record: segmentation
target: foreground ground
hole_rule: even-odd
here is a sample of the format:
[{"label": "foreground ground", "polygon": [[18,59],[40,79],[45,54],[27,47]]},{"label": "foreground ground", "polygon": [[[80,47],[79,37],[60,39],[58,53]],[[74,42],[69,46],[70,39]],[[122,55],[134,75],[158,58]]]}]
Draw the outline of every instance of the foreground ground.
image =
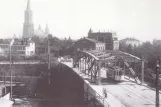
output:
[{"label": "foreground ground", "polygon": [[[113,80],[107,78],[102,80],[102,85],[99,86],[94,84],[90,83],[90,86],[98,93],[103,96],[102,91],[104,87],[107,91],[108,97],[105,99],[111,106],[116,107],[124,107],[122,106],[129,107],[155,107],[155,90],[147,86],[147,84],[142,85],[136,84],[134,80],[132,79],[125,78],[125,80],[123,82],[119,83],[114,82]],[[85,79],[83,80],[90,80],[88,76],[83,74],[82,72],[78,71],[78,69],[76,68],[74,68],[74,71],[83,78]],[[63,63],[71,67],[72,64],[70,63]],[[105,73],[101,73],[103,74],[100,76],[104,77]],[[161,98],[161,93],[160,96],[159,94],[160,98]],[[161,103],[161,100],[160,101]]]}]

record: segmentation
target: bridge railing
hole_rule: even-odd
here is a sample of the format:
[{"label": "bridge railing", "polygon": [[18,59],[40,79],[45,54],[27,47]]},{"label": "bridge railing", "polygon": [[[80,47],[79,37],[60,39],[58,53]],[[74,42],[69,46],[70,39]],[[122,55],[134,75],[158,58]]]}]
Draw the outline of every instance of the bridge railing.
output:
[{"label": "bridge railing", "polygon": [[[41,77],[35,76],[12,76],[12,83],[13,82],[27,83],[29,80],[36,80],[40,78]],[[11,77],[9,76],[7,76],[3,77],[5,76],[0,76],[0,82],[2,82],[6,81],[6,83],[9,83],[11,79]]]},{"label": "bridge railing", "polygon": [[84,89],[85,87],[85,93],[86,93],[88,98],[87,99],[88,101],[93,103],[96,105],[94,106],[101,107],[111,107],[107,101],[106,102],[105,98],[95,91],[88,83],[88,82],[85,81],[84,83],[85,85]]}]

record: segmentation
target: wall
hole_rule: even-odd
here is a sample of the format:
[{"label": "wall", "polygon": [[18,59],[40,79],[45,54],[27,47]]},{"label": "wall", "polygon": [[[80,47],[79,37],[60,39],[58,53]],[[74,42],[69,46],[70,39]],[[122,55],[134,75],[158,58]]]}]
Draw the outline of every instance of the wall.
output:
[{"label": "wall", "polygon": [[78,48],[82,50],[85,49],[89,50],[92,49],[94,50],[95,48],[95,43],[89,41],[85,39],[81,39],[83,40],[79,40],[76,42],[74,47],[76,48],[74,49],[78,49]]},{"label": "wall", "polygon": [[[51,82],[49,85],[48,78],[49,77],[42,78],[38,85],[39,93],[43,93],[46,98],[54,99],[55,100],[47,103],[49,104],[53,103],[53,104],[58,106],[63,105],[67,106],[74,105],[84,105],[84,83],[83,81],[76,73],[66,66],[61,64],[58,65],[58,66],[51,68],[51,73],[50,80],[51,78]],[[47,104],[46,102],[43,103]]]}]

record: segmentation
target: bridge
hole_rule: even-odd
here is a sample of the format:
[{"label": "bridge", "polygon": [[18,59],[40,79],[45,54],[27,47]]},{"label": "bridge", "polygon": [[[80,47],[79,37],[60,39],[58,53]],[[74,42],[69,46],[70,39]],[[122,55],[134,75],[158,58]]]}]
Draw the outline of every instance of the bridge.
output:
[{"label": "bridge", "polygon": [[[90,74],[91,78],[92,79],[96,82],[97,79],[97,84],[100,84],[101,79],[100,74],[101,73],[100,69],[103,68],[107,68],[107,66],[110,62],[111,63],[115,66],[123,67],[124,71],[131,72],[132,75],[137,83],[139,84],[141,83],[135,72],[136,71],[136,67],[141,69],[143,72],[144,68],[144,60],[141,59],[137,57],[127,53],[119,51],[105,50],[107,51],[99,51],[93,50],[91,51],[80,51],[76,52],[76,53],[73,59],[73,67],[79,67],[80,72],[81,71],[83,70],[84,73],[88,75]],[[142,78],[142,82],[144,81]],[[142,76],[144,76],[143,74]]]},{"label": "bridge", "polygon": [[[92,51],[77,51],[73,57],[73,61],[71,62],[62,62],[74,70],[84,81],[84,90],[86,94],[84,95],[87,102],[91,100],[93,97],[98,101],[105,107],[134,107],[132,106],[141,107],[155,107],[155,89],[152,88],[148,86],[149,85],[144,82],[144,60],[141,59],[137,57],[127,53],[119,51],[114,51],[110,50],[102,51],[90,50]],[[117,74],[115,73],[110,78],[109,75],[111,65],[113,68],[118,67],[123,71],[123,74],[119,74],[119,75],[123,75],[123,77],[119,79],[122,81],[118,81],[118,78],[113,77]],[[107,93],[107,97],[105,97],[103,89]],[[139,73],[142,75],[141,79],[138,77]],[[161,97],[161,93],[159,96]],[[116,70],[118,69],[113,69]]]}]

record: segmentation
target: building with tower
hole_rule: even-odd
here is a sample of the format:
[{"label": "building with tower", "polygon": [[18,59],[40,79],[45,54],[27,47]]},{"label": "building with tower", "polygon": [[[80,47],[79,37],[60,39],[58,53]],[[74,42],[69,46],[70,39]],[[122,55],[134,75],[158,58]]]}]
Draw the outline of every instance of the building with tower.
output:
[{"label": "building with tower", "polygon": [[[44,42],[45,38],[47,37],[49,33],[49,28],[47,23],[44,31],[41,27],[41,25],[39,25],[38,29],[34,29],[33,17],[33,13],[31,9],[31,7],[30,0],[28,0],[27,5],[25,12],[24,18],[23,31],[23,35],[22,37],[24,41],[26,41],[31,38],[31,41],[32,39],[34,43],[35,41],[35,47],[34,45],[35,49],[35,54],[46,53],[45,49],[46,50],[47,50],[47,46]],[[30,49],[29,47],[28,49]]]},{"label": "building with tower", "polygon": [[28,0],[27,5],[24,16],[23,32],[23,34],[22,38],[24,39],[33,38],[35,36],[40,38],[43,39],[49,34],[49,31],[48,24],[46,24],[46,27],[44,32],[39,24],[39,26],[38,29],[34,29],[33,16],[33,10],[32,12],[31,7],[30,0]]},{"label": "building with tower", "polygon": [[30,7],[31,7],[30,4],[30,0],[28,0],[27,6],[25,12],[24,16],[25,15],[24,19],[23,30],[23,36],[21,37],[26,38],[32,38],[32,37],[34,34],[34,30],[33,17],[33,13]]},{"label": "building with tower", "polygon": [[[49,33],[49,29],[47,24],[46,23],[46,27],[44,32],[39,24],[38,30],[37,28],[35,31],[34,27],[33,18],[33,10],[32,12],[31,7],[30,0],[28,0],[27,3],[26,9],[24,15],[23,32],[22,38],[15,38],[15,34],[13,38],[14,39],[14,43],[12,47],[12,54],[17,57],[29,57],[34,55],[39,54],[40,51],[38,50],[45,50],[47,49],[47,45],[43,43],[43,45],[42,47],[42,42],[44,42],[45,39]],[[0,56],[6,56],[6,58],[9,54],[9,44],[11,40],[12,39],[4,39],[6,40],[0,39]],[[34,38],[39,38],[40,41],[38,42],[36,42]]]}]

